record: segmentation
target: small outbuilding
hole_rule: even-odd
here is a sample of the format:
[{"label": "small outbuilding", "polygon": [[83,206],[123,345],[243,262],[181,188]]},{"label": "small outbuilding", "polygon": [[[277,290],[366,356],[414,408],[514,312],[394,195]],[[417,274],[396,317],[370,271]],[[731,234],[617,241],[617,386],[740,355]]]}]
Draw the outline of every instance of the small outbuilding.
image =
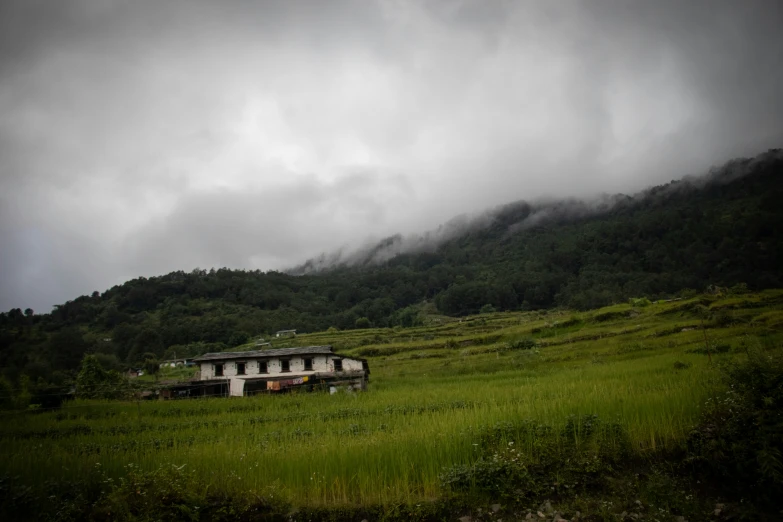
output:
[{"label": "small outbuilding", "polygon": [[170,367],[172,368],[184,366],[193,366],[193,360],[189,358],[183,358],[179,359],[175,359],[165,360],[160,362],[160,368]]}]

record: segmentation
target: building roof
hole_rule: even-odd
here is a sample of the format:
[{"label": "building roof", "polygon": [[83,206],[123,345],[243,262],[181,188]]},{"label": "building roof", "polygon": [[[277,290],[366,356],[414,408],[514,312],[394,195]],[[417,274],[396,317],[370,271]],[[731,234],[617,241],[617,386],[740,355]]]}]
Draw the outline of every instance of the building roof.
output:
[{"label": "building roof", "polygon": [[297,355],[324,354],[332,354],[332,346],[327,345],[325,346],[318,346],[257,350],[238,352],[224,352],[208,353],[192,359],[195,362],[235,359],[251,359],[288,356]]}]

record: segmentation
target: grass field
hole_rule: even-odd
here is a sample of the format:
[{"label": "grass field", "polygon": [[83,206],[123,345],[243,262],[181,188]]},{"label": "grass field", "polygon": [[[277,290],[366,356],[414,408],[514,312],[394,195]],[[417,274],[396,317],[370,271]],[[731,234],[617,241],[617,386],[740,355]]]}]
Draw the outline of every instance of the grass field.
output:
[{"label": "grass field", "polygon": [[[593,414],[603,421],[598,436],[602,444],[628,444],[636,455],[677,449],[709,400],[719,389],[716,365],[744,357],[746,351],[779,347],[783,323],[783,291],[771,290],[763,293],[723,297],[707,296],[635,307],[623,304],[584,313],[563,311],[491,314],[460,319],[430,316],[426,326],[406,329],[375,329],[303,335],[275,346],[330,344],[339,352],[368,358],[372,374],[367,393],[311,394],[129,403],[71,402],[55,412],[6,413],[0,426],[0,474],[38,491],[58,481],[78,481],[87,488],[102,489],[129,476],[134,471],[174,466],[197,477],[199,486],[224,495],[278,497],[297,506],[333,506],[427,501],[444,494],[439,476],[450,467],[475,461],[486,433],[494,431],[532,461],[539,450],[537,430],[515,429],[527,420],[559,432],[576,418],[576,429],[567,433],[579,445],[581,419]],[[698,304],[710,309],[703,329]],[[712,360],[704,351],[706,339]]]}]

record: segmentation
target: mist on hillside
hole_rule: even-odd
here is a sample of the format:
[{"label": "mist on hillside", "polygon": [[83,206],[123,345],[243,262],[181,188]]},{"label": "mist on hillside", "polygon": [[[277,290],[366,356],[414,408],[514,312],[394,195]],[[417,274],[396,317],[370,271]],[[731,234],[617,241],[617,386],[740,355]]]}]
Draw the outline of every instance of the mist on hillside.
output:
[{"label": "mist on hillside", "polygon": [[578,200],[591,213],[593,194],[633,194],[740,156],[749,156],[783,143],[782,4],[758,0],[544,2],[375,0],[224,2],[165,0],[153,2],[4,0],[0,4],[0,210],[0,309],[18,307],[46,311],[54,304],[135,278],[203,266],[279,270],[316,258],[315,266],[385,260],[396,253],[430,248],[468,228],[493,223],[494,207],[522,199],[538,210],[522,228],[547,215],[545,201]]},{"label": "mist on hillside", "polygon": [[381,264],[399,255],[435,251],[443,243],[491,226],[501,226],[504,231],[504,237],[509,238],[519,232],[535,226],[542,226],[555,222],[575,221],[611,212],[617,205],[632,205],[649,198],[669,196],[682,191],[699,190],[710,184],[724,184],[733,182],[755,171],[759,166],[783,159],[783,149],[771,149],[752,158],[736,158],[701,175],[685,177],[660,186],[648,188],[631,196],[620,194],[594,196],[590,198],[547,199],[543,198],[529,202],[521,201],[505,204],[478,214],[457,216],[434,230],[418,234],[396,234],[378,241],[367,241],[363,246],[353,249],[346,247],[322,254],[286,271],[293,275],[313,274],[332,269],[371,266]]}]

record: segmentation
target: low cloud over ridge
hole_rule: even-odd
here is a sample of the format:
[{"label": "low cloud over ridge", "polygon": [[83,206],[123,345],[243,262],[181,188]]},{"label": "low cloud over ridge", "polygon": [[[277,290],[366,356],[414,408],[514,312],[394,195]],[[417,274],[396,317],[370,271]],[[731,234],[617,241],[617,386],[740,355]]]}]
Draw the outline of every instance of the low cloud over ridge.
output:
[{"label": "low cloud over ridge", "polygon": [[634,191],[782,144],[782,5],[764,1],[629,2],[335,1],[202,2],[198,1],[122,2],[5,0],[0,3],[0,258],[0,308],[33,306],[37,311],[138,275],[152,275],[199,266],[281,269],[344,245],[355,249],[369,238],[431,230],[458,214],[474,214],[507,201]]}]

